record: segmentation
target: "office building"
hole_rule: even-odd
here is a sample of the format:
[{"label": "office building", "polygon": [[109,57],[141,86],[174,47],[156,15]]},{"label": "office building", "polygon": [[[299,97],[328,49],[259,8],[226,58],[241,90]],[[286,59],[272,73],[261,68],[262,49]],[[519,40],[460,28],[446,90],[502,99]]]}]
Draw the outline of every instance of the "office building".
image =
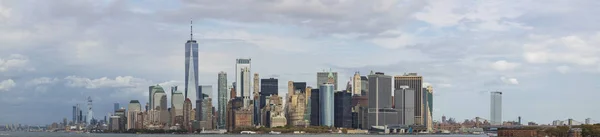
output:
[{"label": "office building", "polygon": [[303,127],[307,126],[307,121],[305,121],[306,107],[306,98],[305,93],[300,93],[299,90],[295,90],[299,92],[297,92],[289,97],[288,99],[288,103],[286,103],[288,110],[288,117],[287,117],[289,125],[299,127]]},{"label": "office building", "polygon": [[304,93],[306,92],[306,88],[307,88],[306,82],[293,82],[293,91],[299,93]]},{"label": "office building", "polygon": [[72,122],[75,123],[76,123],[77,119],[77,107],[75,106],[73,106],[72,111]]},{"label": "office building", "polygon": [[310,105],[311,112],[310,115],[310,125],[313,126],[320,126],[321,121],[320,118],[320,105],[321,107],[320,100],[320,93],[319,89],[312,89],[310,98],[311,102],[315,102],[311,104]]},{"label": "office building", "polygon": [[369,85],[368,81],[369,82],[367,77],[365,76],[361,76],[361,92],[363,96],[366,96],[367,95],[369,90],[368,89]]},{"label": "office building", "polygon": [[[162,96],[167,96],[167,94],[165,94],[165,90],[163,90],[163,88],[158,85],[156,85],[153,90],[154,94],[152,96],[152,102],[153,100],[151,107],[152,105],[152,109],[156,109],[158,107],[162,108],[166,110],[167,108],[167,103],[164,104],[164,107],[162,103],[161,105],[161,100]],[[166,99],[165,100],[166,102]]]},{"label": "office building", "polygon": [[[157,85],[155,86],[151,86],[152,89],[150,91],[151,95],[151,100],[150,104],[151,108],[149,109],[156,109],[157,106],[160,106],[160,100],[162,95],[166,95],[164,90],[161,86]],[[162,106],[165,107],[166,109],[166,106]]]},{"label": "office building", "polygon": [[335,111],[334,118],[334,124],[336,128],[352,128],[352,93],[348,92],[338,92],[334,93],[334,113]]},{"label": "office building", "polygon": [[[204,103],[203,99],[208,98],[211,93],[212,95],[212,85],[201,85],[200,87],[199,85],[199,90],[197,98],[198,99],[192,102],[200,101],[202,103]],[[202,118],[206,117],[204,116],[203,115],[208,112],[204,110],[211,110],[203,107],[207,106],[203,104],[199,105],[201,106],[196,105],[195,107],[197,111],[196,112],[196,118],[194,119],[198,119],[200,121],[205,120],[203,119],[201,120],[197,118]],[[212,109],[212,104],[210,106]]]},{"label": "office building", "polygon": [[391,76],[386,75],[380,72],[374,74],[368,75],[369,84],[368,103],[368,123],[367,127],[378,126],[384,126],[391,123],[397,124],[397,118],[393,118],[398,114],[392,109],[391,94],[392,91],[391,86],[392,82],[391,81]]},{"label": "office building", "polygon": [[261,108],[265,107],[266,103],[266,97],[269,96],[274,95],[278,95],[278,79],[272,78],[268,78],[270,79],[261,79],[260,86],[261,84],[260,93],[259,91],[260,97],[260,108]]},{"label": "office building", "polygon": [[[118,103],[114,103],[113,106],[113,112],[119,109],[120,109],[120,104]],[[150,97],[151,97],[151,96],[150,95]]]},{"label": "office building", "polygon": [[185,45],[185,83],[184,81],[185,87],[184,91],[185,93],[185,99],[189,98],[190,100],[195,101],[197,98],[197,94],[198,90],[197,87],[199,86],[198,81],[198,73],[199,75],[198,68],[198,55],[198,45],[197,41],[193,39],[192,26],[190,26],[190,40],[187,41]]},{"label": "office building", "polygon": [[190,121],[190,117],[191,113],[190,115],[192,108],[192,104],[190,99],[188,98],[186,98],[184,102],[183,109],[183,121],[182,125],[183,129],[187,129],[189,131],[191,129],[191,125],[189,124],[191,120]]},{"label": "office building", "polygon": [[496,91],[495,92],[491,92],[491,103],[490,109],[491,107],[490,114],[490,120],[492,125],[502,125],[502,92]]},{"label": "office building", "polygon": [[425,116],[424,114],[423,95],[422,88],[423,78],[416,73],[410,73],[399,76],[395,76],[394,79],[394,89],[401,89],[400,86],[407,86],[411,89],[415,90],[414,102],[415,122],[416,125],[424,125],[423,117]]},{"label": "office building", "polygon": [[355,73],[352,80],[353,80],[352,83],[353,83],[352,86],[353,86],[352,89],[352,94],[356,96],[361,96],[362,94],[362,90],[361,85],[362,87],[361,81],[361,77],[359,73],[360,72],[355,72]]},{"label": "office building", "polygon": [[202,115],[201,119],[197,120],[201,122],[200,127],[205,129],[208,130],[213,129],[214,125],[213,124],[213,116],[212,98],[211,98],[208,96],[207,96],[201,101],[203,101],[202,105]]},{"label": "office building", "polygon": [[328,127],[334,126],[334,98],[334,85],[332,84],[321,84],[319,89],[320,107],[320,125],[323,126],[330,126]]},{"label": "office building", "polygon": [[252,120],[253,122],[253,108],[249,107],[251,108],[243,108],[235,110],[234,111],[234,116],[235,114],[234,121],[234,129],[241,128],[246,128],[253,127]]},{"label": "office building", "polygon": [[400,126],[401,125],[411,125],[415,124],[414,106],[415,100],[414,102],[415,91],[414,89],[409,87],[410,86],[400,86],[399,89],[395,89],[394,92],[394,105],[399,114],[398,113],[399,118],[398,118]]},{"label": "office building", "polygon": [[320,85],[326,83],[330,83],[334,85],[334,90],[337,90],[338,88],[338,73],[336,72],[331,72],[331,69],[330,72],[322,71],[324,72],[317,72],[317,81],[316,85]]},{"label": "office building", "polygon": [[[117,116],[118,118],[116,122],[110,124],[114,124],[116,123],[117,125],[118,126],[113,126],[114,128],[114,130],[124,131],[126,128],[126,114],[127,116],[126,111],[124,108],[119,108],[121,109],[116,110],[114,116]],[[113,121],[113,117],[111,117],[111,123],[112,122],[115,122]]]},{"label": "office building", "polygon": [[236,79],[235,81],[236,83],[234,88],[235,88],[237,95],[244,98],[244,107],[247,107],[248,103],[250,99],[250,88],[251,65],[251,59],[236,59],[235,74]]},{"label": "office building", "polygon": [[137,100],[131,100],[128,105],[127,114],[127,130],[130,129],[135,129],[136,124],[136,121],[141,120],[138,116],[138,112],[139,113],[142,111],[140,102]]},{"label": "office building", "polygon": [[217,128],[220,129],[224,129],[225,127],[226,110],[227,103],[229,99],[227,87],[227,73],[226,73],[222,71],[218,74],[218,86],[217,84],[218,96],[217,100],[218,106],[218,111]]},{"label": "office building", "polygon": [[259,84],[259,74],[257,73],[255,73],[253,79],[253,97],[252,97],[254,110],[253,115],[253,124],[256,125],[261,125],[260,116],[261,106],[260,108],[261,101],[260,103]]},{"label": "office building", "polygon": [[178,116],[182,116],[183,114],[183,106],[185,99],[184,95],[181,91],[177,91],[176,88],[177,87],[172,87],[171,98],[171,113],[172,117]]},{"label": "office building", "polygon": [[425,114],[424,120],[424,124],[427,129],[427,131],[433,131],[433,119],[432,115],[433,109],[433,87],[430,85],[425,88],[423,88],[423,96],[424,94],[423,102],[425,109],[423,110],[425,110],[424,114]]}]

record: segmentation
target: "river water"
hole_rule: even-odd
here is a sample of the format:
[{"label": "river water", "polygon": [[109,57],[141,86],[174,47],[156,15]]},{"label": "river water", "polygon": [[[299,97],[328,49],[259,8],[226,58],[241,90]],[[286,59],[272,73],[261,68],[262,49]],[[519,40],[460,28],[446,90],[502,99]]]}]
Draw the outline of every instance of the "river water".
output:
[{"label": "river water", "polygon": [[[242,137],[272,137],[276,136],[287,137],[366,137],[383,136],[381,135],[363,135],[341,134],[317,134],[313,135],[309,134],[305,135],[299,135],[285,134],[277,135],[261,134],[249,135],[243,134],[245,135],[233,134],[203,134],[205,135],[191,134],[176,135],[168,134],[87,134],[65,133],[61,133],[39,132],[0,132],[0,137],[190,137],[194,136],[213,137],[235,137],[233,136]],[[464,136],[471,137],[486,137],[482,135],[400,135],[403,137],[466,137]],[[399,136],[397,135],[386,135],[389,136]]]}]

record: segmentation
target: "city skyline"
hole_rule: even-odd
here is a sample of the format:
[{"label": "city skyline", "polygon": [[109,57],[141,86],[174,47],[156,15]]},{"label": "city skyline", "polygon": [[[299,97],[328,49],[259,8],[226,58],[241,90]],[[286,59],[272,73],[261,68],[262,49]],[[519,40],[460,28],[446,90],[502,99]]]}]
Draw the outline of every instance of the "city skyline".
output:
[{"label": "city skyline", "polygon": [[[302,81],[316,89],[317,72],[331,69],[338,74],[338,89],[343,88],[356,71],[365,76],[372,70],[394,76],[415,72],[424,77],[423,84],[434,86],[433,119],[439,121],[443,115],[461,120],[482,117],[490,119],[490,91],[503,91],[502,121],[514,121],[520,116],[526,121],[550,124],[553,120],[573,118],[582,121],[587,118],[599,119],[600,109],[577,104],[579,102],[600,103],[595,99],[599,72],[598,42],[600,26],[585,23],[599,20],[592,14],[595,9],[586,7],[594,4],[550,2],[548,7],[528,8],[539,3],[527,2],[516,5],[510,2],[487,3],[483,2],[448,1],[443,3],[421,2],[397,2],[385,3],[378,1],[340,3],[320,3],[325,9],[306,3],[294,3],[306,10],[280,11],[283,19],[272,17],[279,14],[268,10],[244,11],[231,11],[241,16],[222,14],[226,9],[194,8],[201,3],[178,1],[168,4],[149,2],[101,2],[85,1],[66,4],[59,2],[40,2],[33,4],[17,1],[1,1],[0,6],[0,26],[0,51],[0,107],[15,113],[0,114],[0,124],[22,123],[27,124],[45,124],[72,117],[72,106],[79,104],[81,110],[86,109],[86,97],[91,97],[95,119],[100,119],[113,110],[114,102],[126,107],[130,100],[139,100],[143,107],[148,99],[148,86],[159,85],[167,90],[172,86],[177,86],[184,92],[184,43],[189,35],[189,19],[194,18],[194,36],[198,43],[198,85],[212,85],[212,105],[217,107],[217,74],[222,71],[227,73],[227,86],[235,81],[235,58],[252,58],[251,74],[258,73],[261,79],[278,78],[278,94],[284,97],[287,90],[287,81]],[[580,113],[561,112],[545,114],[558,108],[576,110]],[[377,5],[362,11],[354,11],[362,5]],[[248,18],[253,12],[265,14],[265,17]],[[351,18],[337,11],[356,14],[358,18]],[[261,10],[261,4],[244,3]],[[471,10],[456,11],[464,4]],[[496,15],[492,9],[505,11]],[[371,19],[373,24],[359,23]],[[550,13],[564,18],[548,17]],[[387,12],[371,16],[379,11]],[[578,79],[574,83],[566,79]],[[95,9],[86,12],[80,9]]]}]

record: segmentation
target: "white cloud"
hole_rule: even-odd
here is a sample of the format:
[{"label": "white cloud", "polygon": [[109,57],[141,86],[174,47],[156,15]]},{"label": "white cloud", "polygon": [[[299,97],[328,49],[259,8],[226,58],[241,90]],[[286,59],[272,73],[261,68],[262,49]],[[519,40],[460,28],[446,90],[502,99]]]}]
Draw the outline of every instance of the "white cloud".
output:
[{"label": "white cloud", "polygon": [[59,79],[57,78],[41,77],[40,78],[36,78],[29,81],[28,81],[26,85],[31,86],[41,85],[48,84],[53,84],[59,81]]},{"label": "white cloud", "polygon": [[25,56],[18,54],[13,54],[8,57],[4,59],[0,58],[0,72],[5,72],[11,70],[33,70],[33,68],[28,68],[29,59]]},{"label": "white cloud", "polygon": [[500,60],[495,62],[491,64],[490,63],[490,67],[496,70],[501,71],[512,70],[518,67],[519,65],[518,63],[514,63],[508,62],[505,60]]},{"label": "white cloud", "polygon": [[530,63],[566,63],[578,65],[583,66],[594,66],[599,64],[600,60],[600,47],[594,45],[600,44],[600,42],[595,41],[596,37],[590,37],[570,36],[564,36],[566,37],[554,38],[548,38],[542,39],[540,38],[534,39],[538,41],[533,43],[524,44],[524,51],[523,58]]},{"label": "white cloud", "polygon": [[500,77],[500,80],[504,83],[506,84],[517,85],[519,84],[518,80],[515,78]]},{"label": "white cloud", "polygon": [[12,9],[10,8],[8,8],[4,6],[3,5],[0,1],[0,22],[2,22],[8,20],[9,20],[9,19],[11,16]]},{"label": "white cloud", "polygon": [[568,66],[559,66],[555,69],[558,71],[563,74],[567,73],[570,69],[570,67]]},{"label": "white cloud", "polygon": [[81,87],[89,89],[104,88],[124,88],[142,86],[149,86],[150,82],[147,80],[130,76],[118,76],[113,79],[112,79],[105,77],[94,79],[87,78],[76,76],[69,76],[64,78],[67,80],[67,81],[65,85],[71,87]]},{"label": "white cloud", "polygon": [[389,31],[383,32],[383,33],[379,35],[396,35],[393,37],[380,37],[371,39],[370,41],[375,44],[385,48],[391,49],[395,49],[406,46],[416,44],[418,41],[416,37],[414,35],[400,32],[400,31],[391,30]]},{"label": "white cloud", "polygon": [[7,91],[16,86],[16,83],[11,79],[7,79],[9,80],[4,80],[0,82],[0,91]]}]

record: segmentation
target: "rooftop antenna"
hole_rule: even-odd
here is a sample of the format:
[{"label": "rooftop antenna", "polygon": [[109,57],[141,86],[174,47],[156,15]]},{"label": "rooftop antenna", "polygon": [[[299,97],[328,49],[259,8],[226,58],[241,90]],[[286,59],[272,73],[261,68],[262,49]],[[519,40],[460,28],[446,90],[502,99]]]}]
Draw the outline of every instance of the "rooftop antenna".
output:
[{"label": "rooftop antenna", "polygon": [[190,18],[190,40],[193,40],[193,30],[192,26],[193,22],[192,18]]}]

